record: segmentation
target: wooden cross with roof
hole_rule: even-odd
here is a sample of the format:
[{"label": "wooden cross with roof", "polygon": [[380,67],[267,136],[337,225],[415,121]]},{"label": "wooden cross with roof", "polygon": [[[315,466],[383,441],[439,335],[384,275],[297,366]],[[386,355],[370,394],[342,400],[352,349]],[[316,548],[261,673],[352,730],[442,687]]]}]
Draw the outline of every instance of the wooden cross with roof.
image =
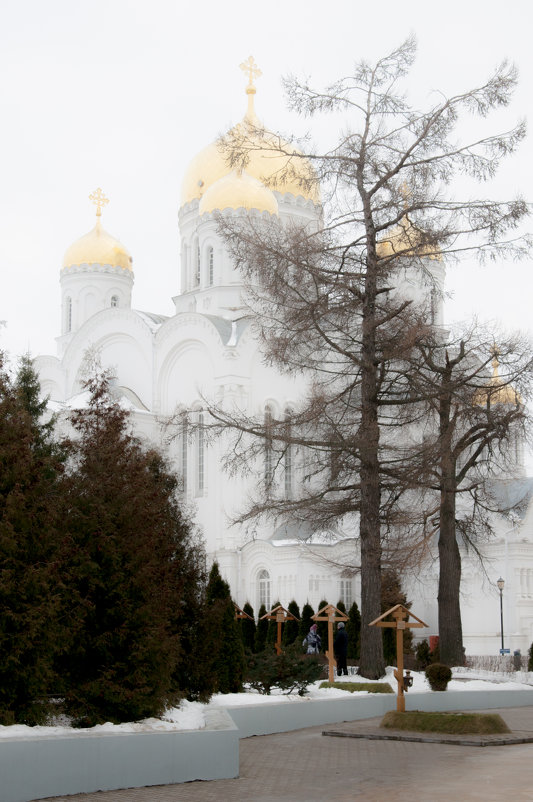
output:
[{"label": "wooden cross with roof", "polygon": [[333,624],[340,621],[344,622],[350,619],[348,616],[330,603],[322,608],[315,614],[311,618],[316,621],[328,621],[328,648],[325,654],[328,659],[328,679],[330,683],[334,683],[334,668],[335,662],[333,644]]},{"label": "wooden cross with roof", "polygon": [[281,605],[278,605],[269,612],[262,616],[260,620],[266,619],[269,620],[275,620],[277,623],[277,630],[276,651],[278,655],[281,654],[281,640],[282,624],[289,620],[299,621],[299,619]]},{"label": "wooden cross with roof", "polygon": [[[405,679],[410,679],[410,677],[405,678],[403,671],[403,634],[406,629],[428,627],[425,623],[415,615],[408,608],[401,604],[397,604],[370,623],[369,626],[376,626],[396,629],[397,668],[395,669],[394,674],[398,684],[397,699],[397,711],[401,712],[405,712],[405,700],[404,696],[405,684]],[[383,620],[390,616],[395,620],[391,621]],[[410,618],[416,619],[413,621],[409,621]]]}]

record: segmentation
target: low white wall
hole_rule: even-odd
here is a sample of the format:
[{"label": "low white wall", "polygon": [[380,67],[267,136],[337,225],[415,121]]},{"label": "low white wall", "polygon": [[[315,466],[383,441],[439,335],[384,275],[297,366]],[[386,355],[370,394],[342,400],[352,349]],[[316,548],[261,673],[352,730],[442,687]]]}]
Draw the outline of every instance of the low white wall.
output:
[{"label": "low white wall", "polygon": [[[396,696],[391,694],[374,694],[336,699],[299,699],[289,702],[241,706],[209,711],[205,729],[193,731],[109,734],[78,734],[68,737],[33,737],[1,740],[0,745],[0,760],[1,802],[25,802],[46,797],[115,789],[179,783],[194,780],[206,780],[238,777],[238,740],[245,737],[283,732],[309,727],[381,716],[396,706]],[[406,710],[467,710],[533,706],[533,688],[512,690],[484,690],[423,693],[409,692],[406,696]]]},{"label": "low white wall", "polygon": [[79,734],[69,737],[56,736],[20,738],[0,741],[0,797],[3,802],[25,802],[46,797],[134,787],[180,783],[193,780],[205,780],[237,777],[239,769],[238,730],[225,710],[219,710],[209,714],[206,729],[194,731],[176,731],[141,733],[103,734]]},{"label": "low white wall", "polygon": [[[289,731],[313,726],[359,720],[381,716],[390,710],[396,709],[396,694],[370,694],[369,695],[327,700],[305,699],[285,703],[228,708],[229,713],[237,726],[241,738]],[[405,696],[407,710],[439,711],[489,709],[533,705],[533,688],[512,690],[497,690],[453,691],[426,693],[408,692]]]}]

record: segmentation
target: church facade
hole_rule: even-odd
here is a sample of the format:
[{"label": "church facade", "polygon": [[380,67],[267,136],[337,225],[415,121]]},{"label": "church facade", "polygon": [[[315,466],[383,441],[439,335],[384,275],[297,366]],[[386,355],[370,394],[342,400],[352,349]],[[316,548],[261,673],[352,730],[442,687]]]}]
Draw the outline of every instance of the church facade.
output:
[{"label": "church facade", "polygon": [[[116,392],[130,408],[138,436],[163,445],[167,433],[162,423],[181,405],[191,410],[196,423],[203,423],[203,397],[214,398],[224,403],[235,403],[253,415],[271,414],[280,419],[286,410],[299,401],[302,381],[281,375],[264,364],[246,310],[243,285],[217,229],[216,214],[265,216],[278,215],[284,221],[320,223],[321,208],[317,190],[302,191],[302,182],[288,178],[272,187],[267,177],[283,172],[282,156],[268,150],[268,137],[260,150],[253,152],[245,170],[230,170],[216,142],[208,146],[193,159],[184,177],[179,218],[181,249],[178,295],[173,299],[175,310],[171,317],[134,309],[131,302],[134,280],[132,259],[126,247],[102,228],[102,211],[108,201],[99,189],[90,197],[96,206],[96,225],[67,249],[60,274],[61,316],[57,356],[39,356],[35,361],[44,394],[49,396],[52,408],[61,411],[79,403],[87,349],[97,350],[102,366],[111,368],[116,378]],[[224,441],[207,442],[199,425],[193,438],[182,435],[168,445],[171,460],[183,479],[183,491],[204,537],[208,558],[217,560],[238,604],[251,603],[255,611],[278,600],[285,606],[294,598],[301,605],[308,601],[316,610],[320,600],[361,604],[356,541],[349,533],[327,533],[304,540],[298,531],[266,524],[231,525],[253,483],[261,480],[262,465],[248,477],[231,477],[222,471]],[[497,537],[487,548],[487,575],[465,554],[463,577],[463,627],[467,654],[497,654],[500,646],[500,597],[494,581],[501,575],[505,577],[504,610],[506,646],[525,651],[533,639],[533,508],[527,505],[511,519],[496,520]],[[429,564],[425,570],[403,580],[404,588],[416,614],[430,625],[424,636],[437,634],[436,564]],[[248,63],[247,111],[241,125],[256,124],[252,64]],[[289,493],[297,477],[293,466],[285,466],[283,491]],[[430,266],[442,287],[444,280],[444,266],[440,261]],[[439,300],[433,313],[437,322],[442,322],[442,304]],[[530,484],[523,478],[520,493],[529,498]]]}]

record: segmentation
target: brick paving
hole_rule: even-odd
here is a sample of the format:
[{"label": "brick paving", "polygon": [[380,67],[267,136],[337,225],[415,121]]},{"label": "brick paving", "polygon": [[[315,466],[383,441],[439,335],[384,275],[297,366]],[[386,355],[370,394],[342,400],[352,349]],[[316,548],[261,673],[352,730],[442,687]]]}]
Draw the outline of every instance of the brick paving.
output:
[{"label": "brick paving", "polygon": [[[524,802],[533,800],[533,745],[475,747],[412,742],[322,737],[323,726],[293,732],[245,739],[240,742],[240,777],[236,779],[102,792],[50,799],[46,802],[280,802],[356,802],[361,799],[370,802],[457,802],[469,801],[498,802],[503,799]],[[500,713],[513,732],[533,734],[533,707],[490,711]],[[355,722],[336,724],[335,729],[354,727]]]}]

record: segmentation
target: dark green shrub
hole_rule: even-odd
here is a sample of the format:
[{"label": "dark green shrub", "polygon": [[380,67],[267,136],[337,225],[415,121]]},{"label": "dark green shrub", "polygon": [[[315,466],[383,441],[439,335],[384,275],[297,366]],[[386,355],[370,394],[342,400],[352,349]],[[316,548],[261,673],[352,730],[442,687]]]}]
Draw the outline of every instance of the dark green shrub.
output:
[{"label": "dark green shrub", "polygon": [[269,695],[273,688],[278,688],[286,694],[297,691],[299,695],[304,695],[309,685],[321,677],[323,670],[322,664],[316,656],[302,655],[296,643],[293,647],[289,647],[278,656],[274,651],[266,650],[257,654],[247,654],[248,664],[246,674],[246,682],[259,693]]},{"label": "dark green shrub", "polygon": [[217,679],[216,690],[221,693],[237,692],[241,690],[245,664],[244,651],[238,622],[235,618],[235,610],[230,594],[229,584],[220,576],[218,564],[215,562],[212,567],[206,591],[206,597],[207,603],[206,616],[209,622],[211,653],[209,662]]},{"label": "dark green shrub", "polygon": [[417,662],[417,666],[420,670],[424,670],[432,661],[430,647],[426,638],[417,644],[415,653],[415,657]]},{"label": "dark green shrub", "polygon": [[[298,640],[299,626],[299,621],[289,620],[284,624],[282,641],[285,647],[293,643]],[[300,619],[300,612],[299,607],[296,601],[292,600],[287,607],[288,611],[298,619]]]},{"label": "dark green shrub", "polygon": [[[325,652],[328,648],[328,621],[317,621],[317,632],[321,639],[321,647],[320,651]],[[317,609],[317,613],[330,603],[326,600],[322,600],[319,604]]]},{"label": "dark green shrub", "polygon": [[268,620],[262,618],[267,612],[265,605],[263,603],[260,607],[258,614],[258,619],[255,636],[254,651],[256,653],[262,652],[265,648],[268,626]]},{"label": "dark green shrub", "polygon": [[532,643],[528,652],[528,671],[533,671],[533,643]]},{"label": "dark green shrub", "polygon": [[425,674],[433,691],[445,691],[448,683],[452,677],[452,673],[449,667],[439,663],[432,663],[425,669]]},{"label": "dark green shrub", "polygon": [[252,620],[247,618],[241,619],[239,621],[241,636],[243,643],[244,649],[254,651],[256,629],[256,625],[254,617],[254,612],[252,607],[247,601],[242,610],[249,615]]},{"label": "dark green shrub", "polygon": [[314,614],[314,609],[309,603],[305,603],[303,607],[299,626],[298,639],[300,644],[307,635],[311,626],[311,625],[315,623],[312,618]]},{"label": "dark green shrub", "polygon": [[348,636],[348,650],[347,655],[348,659],[358,659],[359,657],[360,642],[361,616],[356,602],[353,602],[348,613],[349,619],[346,623],[346,628]]}]

